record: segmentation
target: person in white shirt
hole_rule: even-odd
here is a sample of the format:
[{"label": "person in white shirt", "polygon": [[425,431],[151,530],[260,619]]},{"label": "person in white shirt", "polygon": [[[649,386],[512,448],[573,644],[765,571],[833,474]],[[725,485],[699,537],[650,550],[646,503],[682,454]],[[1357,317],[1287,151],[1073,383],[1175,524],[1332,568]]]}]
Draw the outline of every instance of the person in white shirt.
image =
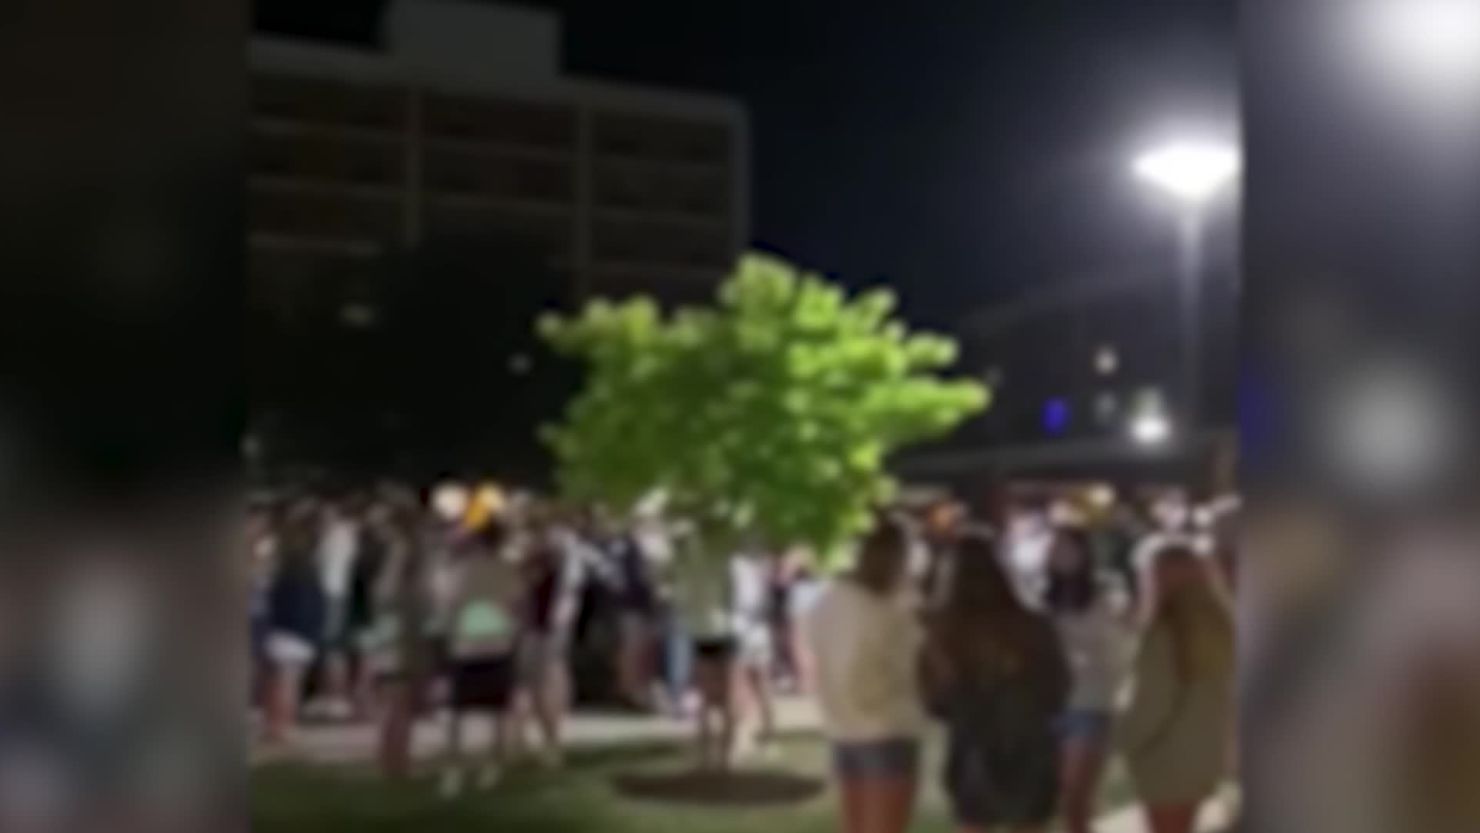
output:
[{"label": "person in white shirt", "polygon": [[[775,709],[771,678],[776,650],[771,614],[772,601],[769,565],[765,556],[752,550],[737,554],[730,561],[730,576],[732,629],[736,642],[736,656],[741,712],[735,718],[746,730],[738,733],[739,751],[742,755],[769,744],[775,733]],[[747,725],[752,709],[759,720],[754,726]]]},{"label": "person in white shirt", "polygon": [[1078,529],[1059,529],[1049,553],[1045,603],[1060,637],[1071,678],[1069,701],[1058,725],[1061,745],[1060,798],[1067,833],[1090,833],[1100,780],[1108,753],[1115,716],[1123,704],[1135,654],[1136,610],[1126,589],[1115,584],[1097,562],[1089,534]]},{"label": "person in white shirt", "polygon": [[694,648],[693,679],[699,701],[696,713],[699,765],[702,770],[726,770],[732,763],[740,741],[740,696],[747,683],[762,710],[763,736],[768,736],[771,719],[768,687],[761,678],[768,672],[772,646],[765,607],[769,597],[764,565],[752,556],[735,556],[729,559],[709,558],[691,552],[673,564],[674,604],[682,629],[692,638]]},{"label": "person in white shirt", "polygon": [[1014,515],[1008,523],[1001,550],[1003,565],[1023,604],[1033,611],[1042,611],[1048,555],[1054,539],[1054,529],[1045,510],[1035,507],[1022,510]]},{"label": "person in white shirt", "polygon": [[328,502],[324,507],[316,556],[320,571],[326,611],[326,630],[324,637],[325,708],[334,717],[347,717],[351,711],[349,654],[353,648],[349,625],[351,579],[359,548],[360,528],[356,518],[342,505]]},{"label": "person in white shirt", "polygon": [[833,768],[840,785],[844,833],[900,833],[909,825],[918,784],[919,740],[925,720],[917,679],[918,658],[924,631],[907,596],[909,537],[896,521],[884,519],[863,544],[854,571],[828,585],[807,615],[803,624],[815,663],[815,682],[825,730],[833,748]]}]

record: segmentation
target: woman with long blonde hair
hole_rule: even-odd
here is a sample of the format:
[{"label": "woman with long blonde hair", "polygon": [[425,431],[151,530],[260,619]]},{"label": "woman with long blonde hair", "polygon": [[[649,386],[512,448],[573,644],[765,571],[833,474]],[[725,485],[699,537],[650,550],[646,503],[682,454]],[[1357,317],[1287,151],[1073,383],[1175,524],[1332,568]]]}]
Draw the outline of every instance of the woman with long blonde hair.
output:
[{"label": "woman with long blonde hair", "polygon": [[1152,833],[1189,833],[1195,826],[1199,809],[1228,776],[1231,736],[1229,729],[1234,716],[1235,641],[1231,601],[1216,568],[1184,546],[1172,545],[1158,552],[1150,571],[1152,582],[1149,618],[1135,666],[1135,693],[1119,727],[1119,739]]}]

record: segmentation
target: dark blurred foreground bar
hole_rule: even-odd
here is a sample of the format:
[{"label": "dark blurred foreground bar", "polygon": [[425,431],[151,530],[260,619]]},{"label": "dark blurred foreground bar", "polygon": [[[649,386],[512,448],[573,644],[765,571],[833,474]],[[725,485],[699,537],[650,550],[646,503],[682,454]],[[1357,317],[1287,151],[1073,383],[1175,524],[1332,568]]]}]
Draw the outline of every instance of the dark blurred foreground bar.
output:
[{"label": "dark blurred foreground bar", "polygon": [[0,831],[225,831],[245,827],[234,677],[240,603],[230,576],[236,457],[244,404],[239,341],[242,273],[241,126],[244,109],[244,7],[207,0],[128,1],[24,0],[7,4],[0,26],[0,207],[0,631]]},{"label": "dark blurred foreground bar", "polygon": [[1247,589],[1241,595],[1245,829],[1281,833],[1422,833],[1480,829],[1480,529],[1476,483],[1476,362],[1480,312],[1480,3],[1475,0],[1256,0],[1243,4],[1242,48],[1247,149],[1242,477],[1251,510],[1245,547]]}]

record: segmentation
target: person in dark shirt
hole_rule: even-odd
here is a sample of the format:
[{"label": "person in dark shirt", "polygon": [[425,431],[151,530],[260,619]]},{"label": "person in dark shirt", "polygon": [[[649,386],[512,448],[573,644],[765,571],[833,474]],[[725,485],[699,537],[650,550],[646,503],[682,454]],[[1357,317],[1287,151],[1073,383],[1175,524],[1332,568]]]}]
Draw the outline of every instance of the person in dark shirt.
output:
[{"label": "person in dark shirt", "polygon": [[373,686],[372,664],[368,661],[366,646],[371,639],[377,622],[376,590],[382,578],[382,571],[387,559],[387,543],[384,528],[389,510],[384,507],[371,507],[366,513],[367,522],[359,530],[358,556],[351,571],[346,625],[353,668],[352,688],[356,719],[366,719],[371,709]]},{"label": "person in dark shirt", "polygon": [[526,594],[518,650],[520,700],[530,706],[544,739],[543,758],[546,765],[554,767],[561,764],[563,727],[572,697],[569,651],[575,625],[579,616],[583,575],[584,545],[567,526],[548,525],[536,533],[524,562]]},{"label": "person in dark shirt", "polygon": [[651,708],[656,633],[657,593],[647,555],[631,535],[623,533],[610,540],[608,548],[618,582],[616,595],[619,631],[617,665],[620,691],[630,705],[643,710]]},{"label": "person in dark shirt", "polygon": [[297,718],[306,672],[319,654],[328,614],[321,578],[314,555],[314,513],[311,507],[296,506],[288,521],[280,552],[278,569],[267,591],[267,614],[268,634],[266,650],[271,669],[271,684],[267,703],[265,732],[268,743],[286,742]]}]

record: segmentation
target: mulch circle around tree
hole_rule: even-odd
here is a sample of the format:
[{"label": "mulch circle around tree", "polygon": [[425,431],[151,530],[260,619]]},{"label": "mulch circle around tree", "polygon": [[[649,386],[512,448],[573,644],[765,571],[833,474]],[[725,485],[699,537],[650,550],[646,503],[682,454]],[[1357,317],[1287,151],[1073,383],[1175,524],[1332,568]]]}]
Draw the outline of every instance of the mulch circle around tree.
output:
[{"label": "mulch circle around tree", "polygon": [[726,773],[689,772],[676,773],[628,773],[615,776],[612,781],[615,789],[625,796],[642,800],[710,806],[759,807],[799,803],[812,799],[824,790],[822,780],[786,772],[772,771],[747,771]]}]

